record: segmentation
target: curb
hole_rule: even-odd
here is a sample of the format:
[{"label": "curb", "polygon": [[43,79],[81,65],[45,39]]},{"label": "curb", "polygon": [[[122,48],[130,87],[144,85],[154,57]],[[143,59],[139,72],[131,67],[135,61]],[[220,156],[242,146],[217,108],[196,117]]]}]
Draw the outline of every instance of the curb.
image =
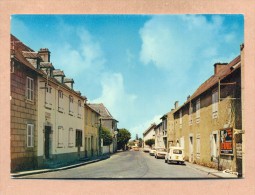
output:
[{"label": "curb", "polygon": [[50,169],[36,170],[18,173],[15,173],[11,174],[11,178],[16,178],[29,175],[39,174],[43,173],[59,171],[63,170],[67,170],[73,168],[74,168],[85,165],[97,162],[108,159],[109,157],[110,159],[110,155],[107,155],[107,156],[97,159],[91,160],[86,162],[70,165],[62,167]]},{"label": "curb", "polygon": [[[236,175],[236,177],[231,174],[229,174],[223,173],[214,169],[209,168],[205,167],[200,168],[199,166],[201,165],[193,165],[195,164],[185,162],[185,164],[190,166],[191,167],[195,169],[203,172],[208,173],[208,175],[212,175],[218,177],[216,178],[229,179],[236,179],[238,178]],[[222,174],[227,174],[224,176],[220,175]],[[207,169],[209,170],[204,170]]]}]

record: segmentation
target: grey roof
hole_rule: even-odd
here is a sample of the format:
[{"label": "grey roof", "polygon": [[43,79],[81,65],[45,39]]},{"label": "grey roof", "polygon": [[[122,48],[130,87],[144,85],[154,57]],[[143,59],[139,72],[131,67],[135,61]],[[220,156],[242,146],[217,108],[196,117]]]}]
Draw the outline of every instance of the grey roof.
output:
[{"label": "grey roof", "polygon": [[74,83],[74,80],[71,78],[69,78],[65,77],[64,79],[64,83]]},{"label": "grey roof", "polygon": [[53,76],[65,76],[64,72],[63,71],[59,69],[55,69],[54,71],[53,69]]},{"label": "grey roof", "polygon": [[22,51],[24,57],[27,58],[40,58],[40,54],[39,56],[38,53],[33,51]]},{"label": "grey roof", "polygon": [[97,104],[88,104],[90,107],[99,113],[100,113],[102,119],[108,119],[117,121],[117,120],[113,118],[113,117],[105,106],[101,103]]},{"label": "grey roof", "polygon": [[51,62],[40,62],[40,67],[45,68],[50,68],[54,69],[54,67]]}]

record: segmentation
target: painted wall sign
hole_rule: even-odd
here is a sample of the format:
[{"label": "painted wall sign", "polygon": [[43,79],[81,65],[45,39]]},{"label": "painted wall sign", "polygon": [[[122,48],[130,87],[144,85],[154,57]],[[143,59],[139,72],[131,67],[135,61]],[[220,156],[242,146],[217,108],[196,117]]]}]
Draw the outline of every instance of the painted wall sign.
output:
[{"label": "painted wall sign", "polygon": [[233,154],[233,129],[231,128],[226,128],[228,129],[224,129],[220,130],[220,150],[221,154]]}]

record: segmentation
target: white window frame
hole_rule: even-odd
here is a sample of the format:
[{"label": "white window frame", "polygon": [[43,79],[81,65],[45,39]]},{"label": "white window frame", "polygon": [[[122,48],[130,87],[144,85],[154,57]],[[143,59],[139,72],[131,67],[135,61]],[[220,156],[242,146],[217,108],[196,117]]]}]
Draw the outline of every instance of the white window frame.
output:
[{"label": "white window frame", "polygon": [[199,159],[200,159],[201,153],[201,147],[200,134],[197,134],[196,137],[196,158]]},{"label": "white window frame", "polygon": [[200,121],[200,99],[201,98],[197,99],[196,104],[196,123],[199,123]]},{"label": "white window frame", "polygon": [[74,129],[73,128],[69,128],[68,142],[68,146],[71,147],[75,146],[74,145]]},{"label": "white window frame", "polygon": [[58,147],[63,147],[64,146],[63,142],[63,138],[64,130],[63,126],[58,126],[58,142],[57,140]]},{"label": "white window frame", "polygon": [[73,106],[74,102],[73,104],[74,101],[73,96],[70,95],[69,98],[69,114],[72,115],[73,115]]},{"label": "white window frame", "polygon": [[81,114],[82,108],[81,104],[82,106],[81,100],[78,100],[78,117],[81,118],[81,117],[82,112]]},{"label": "white window frame", "polygon": [[58,110],[59,112],[63,112],[64,110],[64,98],[63,100],[64,94],[63,96],[63,91],[59,90],[58,93]]},{"label": "white window frame", "polygon": [[30,147],[34,147],[34,124],[27,124],[27,147],[32,148]]},{"label": "white window frame", "polygon": [[27,77],[26,80],[26,99],[30,101],[34,101],[34,79],[33,79],[29,77]]},{"label": "white window frame", "polygon": [[218,117],[218,90],[214,90],[212,93],[212,118],[214,119]]},{"label": "white window frame", "polygon": [[49,85],[45,84],[45,106],[48,108],[52,108],[52,98],[53,100],[52,95],[52,87]]}]

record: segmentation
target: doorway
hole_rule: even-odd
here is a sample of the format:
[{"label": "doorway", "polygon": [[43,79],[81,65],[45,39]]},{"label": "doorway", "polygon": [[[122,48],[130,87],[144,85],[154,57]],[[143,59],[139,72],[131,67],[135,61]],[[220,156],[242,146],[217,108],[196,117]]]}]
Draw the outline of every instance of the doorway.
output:
[{"label": "doorway", "polygon": [[44,142],[44,151],[45,159],[50,159],[51,155],[51,126],[45,126]]},{"label": "doorway", "polygon": [[193,136],[189,136],[189,162],[193,162]]}]

